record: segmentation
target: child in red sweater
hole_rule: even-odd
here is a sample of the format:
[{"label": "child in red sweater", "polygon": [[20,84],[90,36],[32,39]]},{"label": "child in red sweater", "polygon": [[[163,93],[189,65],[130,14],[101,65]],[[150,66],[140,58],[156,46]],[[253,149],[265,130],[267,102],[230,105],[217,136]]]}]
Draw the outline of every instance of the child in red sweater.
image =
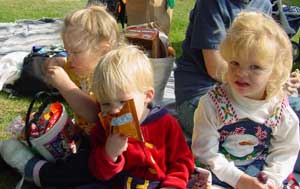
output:
[{"label": "child in red sweater", "polygon": [[[91,132],[91,137],[92,149],[89,160],[89,164],[90,170],[95,177],[101,180],[108,180],[115,177],[118,184],[118,188],[138,188],[142,186],[145,188],[170,188],[185,189],[190,175],[194,169],[194,165],[193,156],[185,140],[184,136],[176,119],[169,114],[166,109],[151,106],[151,101],[154,97],[153,78],[153,73],[151,65],[147,57],[139,50],[132,46],[125,46],[110,52],[101,59],[95,70],[92,84],[92,88],[101,108],[101,115],[107,115],[115,118],[120,113],[127,102],[133,99],[135,106],[137,117],[143,138],[143,140],[139,140],[120,134],[111,132],[106,136],[104,129],[106,126],[102,124],[98,124]],[[111,121],[111,125],[117,125]]]}]

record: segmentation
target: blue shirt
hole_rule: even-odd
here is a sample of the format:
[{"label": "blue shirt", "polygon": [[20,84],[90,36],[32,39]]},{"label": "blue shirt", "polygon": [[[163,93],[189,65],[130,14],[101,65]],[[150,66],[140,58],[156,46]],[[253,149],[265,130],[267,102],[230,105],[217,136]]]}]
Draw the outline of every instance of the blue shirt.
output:
[{"label": "blue shirt", "polygon": [[248,3],[246,3],[241,0],[197,0],[193,9],[190,13],[189,24],[186,32],[186,36],[182,45],[183,53],[177,62],[177,67],[175,70],[175,89],[176,103],[179,105],[184,101],[192,98],[196,96],[204,95],[217,81],[216,81],[208,75],[205,65],[202,53],[202,49],[218,49],[219,45],[226,35],[226,29],[228,29],[239,12],[244,11],[260,11],[268,14],[272,14],[272,6],[269,0],[252,0]]}]

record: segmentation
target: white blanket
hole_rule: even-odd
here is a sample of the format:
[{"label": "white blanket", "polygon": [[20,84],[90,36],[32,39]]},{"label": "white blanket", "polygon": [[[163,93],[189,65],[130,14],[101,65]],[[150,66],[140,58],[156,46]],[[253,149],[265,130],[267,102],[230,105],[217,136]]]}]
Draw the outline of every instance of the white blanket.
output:
[{"label": "white blanket", "polygon": [[57,44],[62,44],[62,39],[61,41],[60,33],[62,22],[60,19],[41,19],[39,20],[26,20],[20,21],[13,23],[0,23],[0,58],[5,55],[12,52],[20,52],[20,51],[30,53],[32,46],[46,45]]}]

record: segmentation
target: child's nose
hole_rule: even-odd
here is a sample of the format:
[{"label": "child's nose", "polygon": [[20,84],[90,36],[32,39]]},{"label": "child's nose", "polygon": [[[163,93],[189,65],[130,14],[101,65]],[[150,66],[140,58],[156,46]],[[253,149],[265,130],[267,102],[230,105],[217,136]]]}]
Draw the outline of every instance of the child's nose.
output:
[{"label": "child's nose", "polygon": [[248,70],[246,69],[240,69],[237,73],[239,77],[244,77],[248,75]]}]

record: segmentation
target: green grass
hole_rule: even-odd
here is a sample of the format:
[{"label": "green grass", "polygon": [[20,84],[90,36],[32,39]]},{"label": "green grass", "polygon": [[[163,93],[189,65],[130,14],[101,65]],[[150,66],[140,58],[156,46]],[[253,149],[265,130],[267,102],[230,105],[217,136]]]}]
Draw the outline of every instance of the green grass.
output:
[{"label": "green grass", "polygon": [[20,19],[36,19],[44,17],[50,17],[52,18],[63,17],[65,13],[69,11],[85,5],[87,1],[81,0],[0,0],[1,7],[0,8],[0,22],[13,22]]},{"label": "green grass", "polygon": [[[87,0],[38,0],[0,0],[0,22],[14,22],[15,20],[26,19],[37,19],[45,17],[58,18],[62,18],[66,12],[85,6]],[[185,36],[185,33],[188,22],[189,13],[194,4],[195,0],[176,0],[176,6],[173,14],[173,18],[170,35],[170,40],[176,51],[177,58],[181,53],[181,43]],[[0,92],[0,139],[7,138],[7,134],[4,130],[11,121],[18,115],[25,116],[25,114],[30,102],[30,98],[19,98],[11,99],[5,92]],[[0,189],[9,189],[14,187],[18,178],[18,175],[8,172],[0,172]],[[285,3],[300,6],[299,0],[286,0]]]},{"label": "green grass", "polygon": [[177,0],[176,3],[177,3],[174,11],[171,25],[171,29],[169,37],[173,47],[175,48],[177,57],[182,53],[181,44],[184,39],[185,35],[185,33],[188,23],[189,13],[191,9],[192,9],[194,4],[194,0]]},{"label": "green grass", "polygon": [[295,6],[299,6],[300,3],[299,0],[283,0],[283,3],[286,4]]}]

